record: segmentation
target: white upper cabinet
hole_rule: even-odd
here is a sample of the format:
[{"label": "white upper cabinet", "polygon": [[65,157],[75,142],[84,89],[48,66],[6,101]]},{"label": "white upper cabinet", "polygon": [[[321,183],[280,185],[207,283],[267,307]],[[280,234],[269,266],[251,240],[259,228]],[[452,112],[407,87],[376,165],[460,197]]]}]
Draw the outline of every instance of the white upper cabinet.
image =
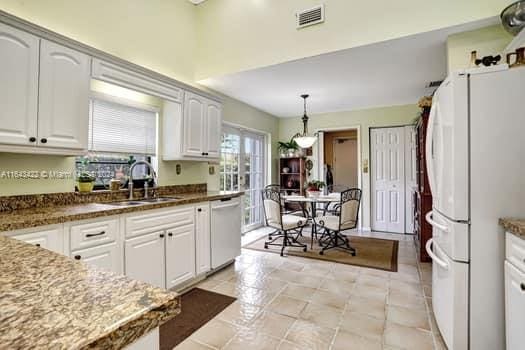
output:
[{"label": "white upper cabinet", "polygon": [[40,76],[38,124],[38,143],[43,146],[50,147],[76,149],[87,149],[89,110],[90,78],[90,57],[76,51],[42,39],[40,51]]},{"label": "white upper cabinet", "polygon": [[185,94],[184,107],[184,122],[183,145],[183,151],[184,155],[192,157],[192,156],[199,157],[205,156],[204,150],[205,138],[204,132],[206,119],[206,101],[200,96],[188,92]]},{"label": "white upper cabinet", "polygon": [[191,92],[185,92],[184,102],[183,106],[177,103],[169,101],[165,101],[163,111],[163,160],[201,160],[205,161],[219,158],[220,154],[220,143],[222,123],[222,106],[220,103]]},{"label": "white upper cabinet", "polygon": [[0,132],[0,144],[31,145],[36,144],[37,128],[38,73],[39,55],[39,38],[0,23]]},{"label": "white upper cabinet", "polygon": [[208,157],[213,158],[219,158],[220,154],[221,135],[222,123],[222,108],[221,104],[208,100],[206,104],[206,128],[204,128],[206,134],[205,136],[206,146],[204,151]]}]

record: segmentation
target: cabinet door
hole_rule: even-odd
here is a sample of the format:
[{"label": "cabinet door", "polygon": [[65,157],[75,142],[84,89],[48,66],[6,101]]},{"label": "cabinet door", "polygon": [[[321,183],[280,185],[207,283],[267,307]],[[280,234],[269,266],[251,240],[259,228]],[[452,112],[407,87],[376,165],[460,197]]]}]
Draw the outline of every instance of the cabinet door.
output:
[{"label": "cabinet door", "polygon": [[166,251],[166,286],[168,289],[178,285],[194,277],[195,273],[195,225],[189,225],[167,230]]},{"label": "cabinet door", "polygon": [[39,145],[47,147],[75,149],[86,149],[88,136],[90,76],[90,58],[86,55],[46,40],[42,40],[40,51],[40,73],[38,123],[38,141]]},{"label": "cabinet door", "polygon": [[125,241],[125,274],[131,278],[146,282],[161,288],[165,288],[165,280],[164,259],[165,255],[164,248],[164,231],[157,231],[151,233],[136,237]]},{"label": "cabinet door", "polygon": [[211,267],[211,258],[210,215],[209,202],[204,205],[200,205],[196,207],[196,226],[195,230],[196,250],[196,274],[198,275],[210,271]]},{"label": "cabinet door", "polygon": [[204,130],[205,122],[206,104],[203,97],[187,92],[185,95],[184,116],[183,149],[184,156],[201,157],[205,156],[204,152],[205,134]]},{"label": "cabinet door", "polygon": [[20,234],[15,234],[10,237],[32,244],[53,251],[60,254],[64,254],[64,235],[62,226],[56,228],[52,228],[40,231]]},{"label": "cabinet door", "polygon": [[220,104],[216,102],[209,100],[206,106],[206,128],[203,130],[206,130],[206,137],[205,135],[206,146],[204,152],[207,152],[206,156],[210,158],[219,158],[220,154],[221,133],[222,125],[222,108]]},{"label": "cabinet door", "polygon": [[118,274],[122,274],[120,251],[116,242],[110,244],[102,245],[73,252],[71,255],[74,259],[79,260],[89,265],[95,266]]},{"label": "cabinet door", "polygon": [[525,323],[525,273],[519,270],[507,261],[505,263],[505,289],[506,319],[506,343],[507,350],[514,350],[523,349],[523,345],[525,341],[525,334],[523,331],[523,326]]},{"label": "cabinet door", "polygon": [[31,145],[36,143],[30,138],[37,136],[37,118],[39,39],[34,36],[0,23],[0,132],[0,143],[23,145]]}]

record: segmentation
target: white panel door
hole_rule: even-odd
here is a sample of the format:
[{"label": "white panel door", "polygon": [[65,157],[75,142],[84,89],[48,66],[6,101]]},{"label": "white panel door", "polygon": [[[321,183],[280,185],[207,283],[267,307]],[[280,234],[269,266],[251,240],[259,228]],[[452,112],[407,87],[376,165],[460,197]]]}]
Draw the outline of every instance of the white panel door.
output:
[{"label": "white panel door", "polygon": [[103,245],[72,252],[71,256],[75,259],[81,261],[89,265],[93,266],[113,272],[117,274],[122,274],[121,259],[121,255],[117,243],[112,243],[110,244]]},{"label": "white panel door", "polygon": [[8,144],[27,145],[36,144],[37,130],[38,73],[39,51],[39,38],[0,23],[0,132],[0,143]]},{"label": "white panel door", "polygon": [[393,128],[385,128],[371,129],[371,137],[372,187],[372,230],[400,233],[405,233],[405,200],[404,131],[404,127],[397,127]]},{"label": "white panel door", "polygon": [[167,230],[166,251],[166,288],[168,289],[178,285],[194,277],[196,273],[195,244],[195,225],[187,225],[185,226]]},{"label": "white panel door", "polygon": [[203,130],[205,126],[206,110],[206,104],[203,97],[187,92],[185,93],[184,114],[183,151],[184,155],[188,156],[199,157],[205,156],[204,146],[205,142],[204,137],[205,133]]},{"label": "white panel door", "polygon": [[204,150],[207,157],[212,158],[219,158],[220,154],[221,140],[222,114],[222,108],[220,104],[210,100],[208,100],[206,107],[206,127],[203,129],[206,133],[205,138],[206,146]]},{"label": "white panel door", "polygon": [[198,275],[210,271],[211,267],[211,248],[210,225],[210,207],[208,203],[202,205],[198,205],[196,208],[195,245],[196,243],[196,274]]},{"label": "white panel door", "polygon": [[161,288],[165,288],[165,268],[164,270],[165,254],[164,248],[165,242],[165,231],[157,231],[126,240],[125,245],[125,274],[134,279],[154,285]]},{"label": "white panel door", "polygon": [[414,126],[405,126],[405,180],[406,184],[405,211],[405,233],[414,233],[414,205],[415,207],[414,194],[417,189],[417,173],[416,164],[417,160],[416,155],[416,131]]},{"label": "white panel door", "polygon": [[90,72],[90,57],[76,51],[42,39],[40,50],[40,70],[38,116],[38,144],[47,147],[75,149],[87,149],[89,114]]}]

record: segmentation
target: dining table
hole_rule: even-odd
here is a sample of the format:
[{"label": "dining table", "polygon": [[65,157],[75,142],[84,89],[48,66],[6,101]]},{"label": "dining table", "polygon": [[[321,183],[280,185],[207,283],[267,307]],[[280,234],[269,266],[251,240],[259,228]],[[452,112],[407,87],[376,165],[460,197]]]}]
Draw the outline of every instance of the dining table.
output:
[{"label": "dining table", "polygon": [[[325,210],[326,206],[332,203],[340,203],[340,193],[331,193],[327,195],[312,196],[290,195],[283,196],[284,201],[290,203],[295,203],[301,206],[308,220],[311,220],[312,224],[311,239],[311,250],[313,247],[314,236],[317,240],[317,224],[316,220],[318,207],[319,204],[324,204],[325,207],[321,210]],[[309,205],[310,206],[310,210],[306,207]]]}]

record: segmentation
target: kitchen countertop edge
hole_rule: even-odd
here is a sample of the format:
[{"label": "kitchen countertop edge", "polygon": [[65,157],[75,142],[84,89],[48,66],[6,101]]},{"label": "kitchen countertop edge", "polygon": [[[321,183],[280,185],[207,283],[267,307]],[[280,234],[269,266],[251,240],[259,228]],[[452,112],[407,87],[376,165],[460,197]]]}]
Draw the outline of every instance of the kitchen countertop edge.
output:
[{"label": "kitchen countertop edge", "polygon": [[[61,214],[54,216],[44,215],[41,219],[36,216],[40,209],[24,209],[7,212],[0,212],[0,232],[4,232],[49,225],[96,218],[100,217],[116,215],[155,209],[165,208],[184,205],[216,200],[239,197],[243,195],[245,191],[238,191],[236,192],[225,192],[185,193],[173,195],[182,198],[177,200],[154,203],[146,203],[138,205],[122,206],[115,206],[108,203],[94,203],[54,207],[50,207],[45,210],[58,212]],[[81,209],[85,209],[84,213]],[[69,210],[73,211],[68,213]]]},{"label": "kitchen countertop edge", "polygon": [[504,228],[506,232],[509,232],[522,239],[525,239],[525,219],[509,218],[500,218],[499,220],[499,224]]}]

